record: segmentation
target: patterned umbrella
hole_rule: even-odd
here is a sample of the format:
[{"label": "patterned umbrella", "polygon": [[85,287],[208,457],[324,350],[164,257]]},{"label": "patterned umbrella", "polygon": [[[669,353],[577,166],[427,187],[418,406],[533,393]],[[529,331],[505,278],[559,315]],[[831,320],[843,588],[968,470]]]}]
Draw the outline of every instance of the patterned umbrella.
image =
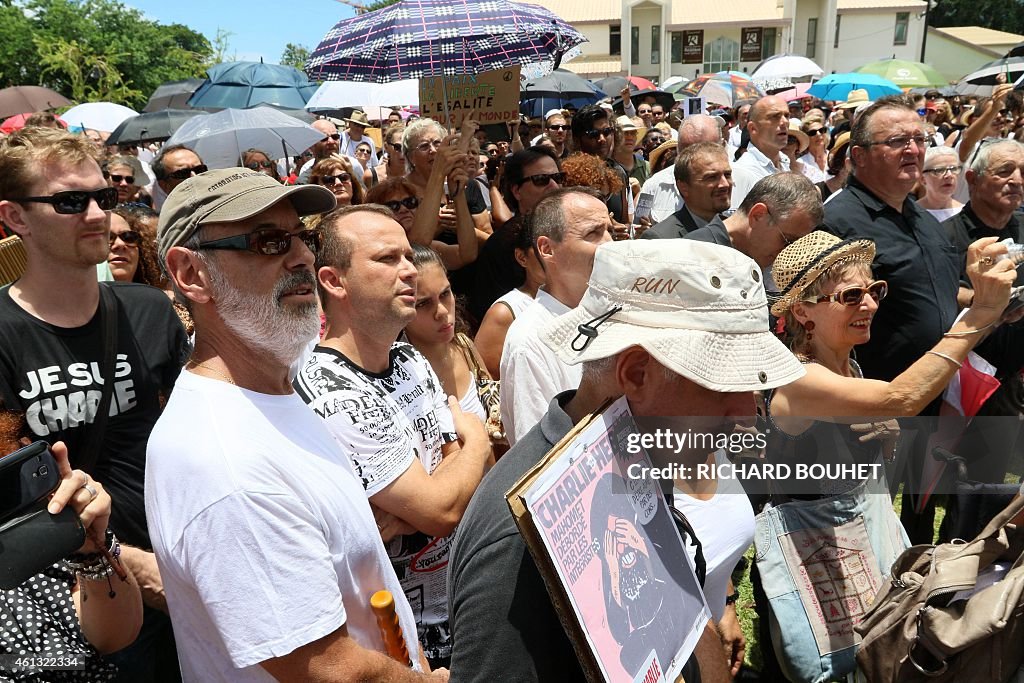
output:
[{"label": "patterned umbrella", "polygon": [[878,75],[891,81],[901,88],[927,86],[943,86],[948,84],[948,80],[930,65],[918,62],[890,58],[867,63],[857,68],[854,72]]},{"label": "patterned umbrella", "polygon": [[708,102],[731,107],[735,106],[738,101],[748,99],[757,99],[765,94],[745,75],[735,72],[718,72],[710,74],[704,74],[691,81],[673,86],[669,90],[674,93],[689,96],[704,97]]},{"label": "patterned umbrella", "polygon": [[312,80],[366,81],[384,83],[394,80],[446,75],[474,74],[499,68],[557,62],[566,51],[586,41],[583,35],[543,7],[502,0],[402,0],[396,4],[342,21],[335,25],[313,51],[304,68]]}]

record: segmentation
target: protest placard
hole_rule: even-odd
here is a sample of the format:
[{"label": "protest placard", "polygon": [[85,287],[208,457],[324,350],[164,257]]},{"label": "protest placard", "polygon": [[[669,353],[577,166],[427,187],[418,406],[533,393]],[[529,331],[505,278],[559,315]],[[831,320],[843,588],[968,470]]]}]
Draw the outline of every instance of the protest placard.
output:
[{"label": "protest placard", "polygon": [[710,612],[678,531],[657,483],[650,479],[634,479],[627,476],[633,463],[649,466],[650,460],[641,448],[634,455],[626,450],[627,437],[637,429],[623,397],[583,421],[505,495],[589,681],[639,682],[674,681],[699,640]]},{"label": "protest placard", "polygon": [[[517,120],[519,115],[520,67],[516,66],[475,74],[464,74],[452,76],[421,78],[419,84],[420,91],[419,102],[421,115],[435,120],[447,127],[457,128],[472,111],[477,111],[477,121],[483,125],[502,124]],[[447,91],[447,111],[445,107],[445,100],[442,83]]]}]

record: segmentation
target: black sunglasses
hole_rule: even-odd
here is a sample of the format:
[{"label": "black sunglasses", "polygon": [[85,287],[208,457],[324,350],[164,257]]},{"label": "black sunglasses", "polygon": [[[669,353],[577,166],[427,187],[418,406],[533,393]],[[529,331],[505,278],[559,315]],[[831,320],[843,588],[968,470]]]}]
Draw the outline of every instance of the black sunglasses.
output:
[{"label": "black sunglasses", "polygon": [[119,184],[123,181],[132,186],[135,182],[135,177],[132,175],[124,175],[110,174],[108,178],[116,184]]},{"label": "black sunglasses", "polygon": [[128,230],[120,233],[109,232],[108,237],[110,246],[112,246],[119,237],[122,242],[128,246],[137,246],[141,241],[142,237],[139,232],[132,230]]},{"label": "black sunglasses", "polygon": [[82,213],[86,211],[91,200],[95,200],[100,209],[108,211],[114,208],[117,204],[117,189],[112,187],[91,191],[83,191],[75,190],[59,192],[49,196],[40,196],[16,198],[11,198],[10,201],[22,202],[46,203],[52,205],[56,213],[67,215]]},{"label": "black sunglasses", "polygon": [[398,200],[382,202],[382,204],[396,213],[404,206],[406,208],[411,211],[417,209],[420,203],[417,197],[412,196],[401,200]]},{"label": "black sunglasses", "polygon": [[323,185],[333,185],[340,181],[342,183],[351,181],[351,175],[345,171],[337,175],[326,175],[321,177],[319,182]]},{"label": "black sunglasses", "polygon": [[268,160],[263,161],[255,161],[245,164],[245,167],[251,170],[257,171],[262,168],[268,169],[272,168],[274,164]]},{"label": "black sunglasses", "polygon": [[536,187],[546,187],[552,179],[557,185],[563,185],[565,182],[565,174],[561,172],[556,173],[546,174],[537,174],[529,176],[523,178],[522,185],[529,181]]},{"label": "black sunglasses", "polygon": [[339,141],[341,137],[341,135],[337,133],[333,134],[332,134],[325,136],[321,142],[325,142],[329,139],[336,140],[334,141]]},{"label": "black sunglasses", "polygon": [[194,174],[197,175],[204,173],[208,171],[208,166],[201,164],[193,167],[183,168],[173,172],[168,173],[166,177],[178,180],[186,180]]},{"label": "black sunglasses", "polygon": [[401,143],[388,143],[389,146],[395,151],[401,151],[402,147]]},{"label": "black sunglasses", "polygon": [[569,129],[569,125],[560,124],[548,125],[548,129],[556,131],[564,131]]},{"label": "black sunglasses", "polygon": [[372,152],[369,148],[365,148],[361,147],[356,149],[356,154],[364,154],[368,155]]},{"label": "black sunglasses", "polygon": [[597,139],[600,137],[610,137],[614,135],[614,127],[607,127],[602,129],[591,129],[584,132],[585,136],[592,139]]},{"label": "black sunglasses", "polygon": [[825,128],[817,128],[806,131],[806,135],[810,137],[814,137],[825,132]]},{"label": "black sunglasses", "polygon": [[292,233],[284,229],[267,228],[252,232],[200,243],[198,249],[217,250],[229,250],[250,251],[260,255],[269,256],[277,256],[287,254],[290,248],[292,238],[297,236],[314,254],[319,251],[321,244],[321,233],[317,230],[303,230],[297,233]]},{"label": "black sunglasses", "polygon": [[810,303],[820,303],[832,301],[851,307],[860,305],[866,293],[877,303],[881,301],[887,296],[888,290],[887,281],[879,280],[873,282],[866,286],[854,286],[845,288],[833,294],[819,296],[815,299],[805,300]]}]

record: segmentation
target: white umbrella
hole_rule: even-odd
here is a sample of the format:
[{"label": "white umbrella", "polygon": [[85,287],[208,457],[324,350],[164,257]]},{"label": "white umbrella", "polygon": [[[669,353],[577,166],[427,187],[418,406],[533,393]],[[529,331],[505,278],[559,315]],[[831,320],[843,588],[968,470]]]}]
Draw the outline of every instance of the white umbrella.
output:
[{"label": "white umbrella", "polygon": [[760,79],[783,78],[819,77],[824,74],[824,70],[813,61],[804,56],[788,54],[780,54],[765,59],[756,67],[752,74],[752,78]]},{"label": "white umbrella", "polygon": [[61,117],[70,127],[89,129],[105,132],[113,132],[123,121],[139,114],[135,111],[122,105],[109,102],[90,102],[77,105],[66,111]]},{"label": "white umbrella", "polygon": [[348,107],[414,105],[419,103],[419,79],[408,79],[385,83],[358,82],[344,81],[325,81],[308,101],[305,108],[310,111],[336,110]]},{"label": "white umbrella", "polygon": [[181,144],[191,149],[211,168],[225,168],[237,166],[242,152],[251,148],[259,149],[272,156],[280,153],[285,157],[296,156],[324,138],[323,133],[293,117],[268,107],[256,107],[251,109],[226,109],[216,113],[193,118],[183,124],[165,144],[170,145]]}]

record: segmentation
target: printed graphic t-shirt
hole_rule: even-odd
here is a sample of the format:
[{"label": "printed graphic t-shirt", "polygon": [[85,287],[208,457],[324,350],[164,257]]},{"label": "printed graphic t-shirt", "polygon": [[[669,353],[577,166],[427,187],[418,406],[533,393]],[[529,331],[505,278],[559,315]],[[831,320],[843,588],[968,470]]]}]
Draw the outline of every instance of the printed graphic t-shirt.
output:
[{"label": "printed graphic t-shirt", "polygon": [[[166,295],[156,288],[134,283],[106,283],[118,301],[117,342],[109,417],[93,477],[103,484],[113,499],[111,526],[123,542],[149,549],[150,545],[146,523],[143,493],[146,443],[161,410],[160,395],[169,393],[189,352],[187,336]],[[73,468],[80,462],[88,430],[84,427],[94,422],[103,387],[102,367],[105,349],[99,310],[87,324],[76,328],[60,328],[34,317],[14,302],[7,287],[0,289],[0,377],[0,398],[5,409],[22,412],[33,437],[51,442],[65,441]]]},{"label": "printed graphic t-shirt", "polygon": [[[441,463],[443,446],[457,438],[451,413],[440,381],[426,359],[407,343],[397,342],[391,348],[389,368],[380,374],[366,371],[336,350],[319,345],[304,365],[294,383],[297,392],[326,423],[348,456],[369,497],[379,492],[407,470],[414,459],[418,459],[429,474]],[[443,537],[431,537],[421,533],[395,537],[387,545],[388,554],[415,615],[420,640],[428,659],[435,660],[451,656],[451,646],[447,612],[447,565],[453,534]]]}]

